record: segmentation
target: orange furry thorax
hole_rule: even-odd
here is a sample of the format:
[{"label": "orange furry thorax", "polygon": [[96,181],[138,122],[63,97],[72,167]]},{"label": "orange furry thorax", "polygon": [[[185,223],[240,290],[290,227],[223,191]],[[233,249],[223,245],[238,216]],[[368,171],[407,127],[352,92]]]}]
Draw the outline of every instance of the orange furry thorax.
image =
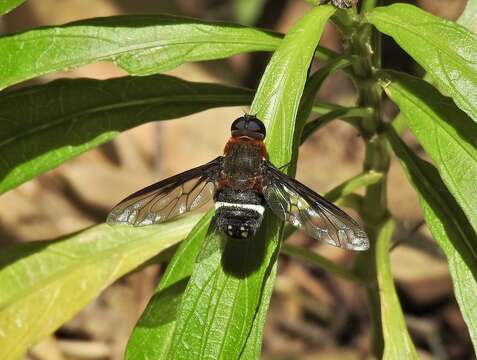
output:
[{"label": "orange furry thorax", "polygon": [[230,147],[234,145],[234,144],[243,143],[247,143],[253,146],[255,146],[259,148],[261,153],[264,158],[268,158],[268,155],[265,144],[264,144],[263,140],[259,140],[251,138],[251,137],[246,136],[232,137],[234,136],[230,137],[225,146],[224,151],[225,156],[229,151]]}]

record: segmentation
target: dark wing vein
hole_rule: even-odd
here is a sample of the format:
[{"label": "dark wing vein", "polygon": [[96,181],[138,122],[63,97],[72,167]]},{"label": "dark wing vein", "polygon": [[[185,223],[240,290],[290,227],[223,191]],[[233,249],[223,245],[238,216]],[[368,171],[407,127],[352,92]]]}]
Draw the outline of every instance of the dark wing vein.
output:
[{"label": "dark wing vein", "polygon": [[325,241],[335,246],[355,250],[365,250],[369,248],[369,241],[367,235],[353,219],[338,207],[296,180],[282,173],[266,160],[263,164],[264,180],[264,196],[269,206],[276,215],[282,219],[301,229],[310,236],[316,239]]},{"label": "dark wing vein", "polygon": [[123,223],[138,226],[148,225],[163,222],[204,205],[213,197],[222,167],[223,157],[221,156],[204,165],[189,170],[151,185],[134,193],[123,200],[113,208],[107,218],[107,222],[111,224]]}]

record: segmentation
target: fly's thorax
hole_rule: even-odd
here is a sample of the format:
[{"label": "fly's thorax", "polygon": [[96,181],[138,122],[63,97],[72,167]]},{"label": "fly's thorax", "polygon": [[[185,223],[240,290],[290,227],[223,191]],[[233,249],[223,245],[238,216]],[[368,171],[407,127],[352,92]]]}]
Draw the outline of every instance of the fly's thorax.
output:
[{"label": "fly's thorax", "polygon": [[226,177],[238,180],[239,181],[257,177],[261,172],[261,165],[263,157],[262,150],[263,143],[252,142],[248,141],[235,141],[229,143],[226,149],[223,167],[223,171]]}]

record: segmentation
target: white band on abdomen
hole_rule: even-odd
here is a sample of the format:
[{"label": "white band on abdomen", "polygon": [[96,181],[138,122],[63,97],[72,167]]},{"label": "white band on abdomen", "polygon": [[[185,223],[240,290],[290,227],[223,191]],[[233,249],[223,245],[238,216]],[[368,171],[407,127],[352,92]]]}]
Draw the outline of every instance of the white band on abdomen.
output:
[{"label": "white band on abdomen", "polygon": [[230,203],[226,202],[222,202],[218,201],[220,202],[215,202],[215,208],[216,210],[222,207],[227,207],[240,208],[249,209],[253,210],[257,212],[261,215],[263,215],[265,208],[261,205],[250,204]]}]

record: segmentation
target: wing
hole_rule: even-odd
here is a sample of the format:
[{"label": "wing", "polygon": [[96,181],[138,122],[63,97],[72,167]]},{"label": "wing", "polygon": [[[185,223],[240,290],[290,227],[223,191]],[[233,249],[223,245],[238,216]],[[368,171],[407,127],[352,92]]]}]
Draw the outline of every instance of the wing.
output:
[{"label": "wing", "polygon": [[353,250],[365,250],[369,248],[369,241],[367,235],[351,217],[327,200],[296,180],[282,173],[270,163],[264,159],[263,166],[263,193],[268,205],[275,214],[282,219],[301,229],[310,236],[316,239],[325,241],[332,245]]},{"label": "wing", "polygon": [[128,224],[136,226],[141,226],[164,222],[182,214],[197,208],[208,202],[213,196],[222,167],[223,157],[221,156],[208,163],[163,180],[147,187],[134,193],[123,200],[113,208],[108,216],[107,221],[110,224]]}]

